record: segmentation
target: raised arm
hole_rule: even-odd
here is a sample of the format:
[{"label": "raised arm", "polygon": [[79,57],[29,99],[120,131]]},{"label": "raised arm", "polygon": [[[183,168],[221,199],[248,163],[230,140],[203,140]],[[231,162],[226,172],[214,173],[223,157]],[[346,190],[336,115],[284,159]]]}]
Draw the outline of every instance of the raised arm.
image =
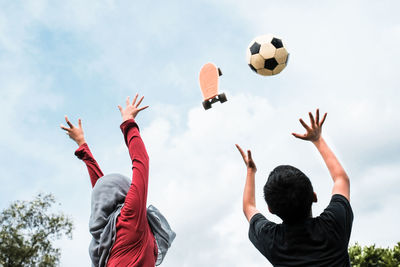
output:
[{"label": "raised arm", "polygon": [[243,159],[247,168],[247,174],[246,179],[243,196],[243,211],[246,217],[249,222],[253,216],[259,212],[256,207],[255,194],[255,176],[257,169],[255,164],[252,158],[251,152],[249,149],[247,152],[247,157],[246,155],[239,145],[236,144],[236,146],[242,156]]},{"label": "raised arm", "polygon": [[148,106],[138,108],[143,99],[143,97],[136,103],[138,95],[136,95],[131,105],[128,97],[126,101],[126,106],[124,110],[121,106],[117,106],[120,110],[123,122],[120,127],[124,135],[125,142],[128,148],[131,160],[132,160],[132,183],[125,200],[125,204],[122,211],[123,216],[136,216],[137,213],[141,219],[146,220],[146,205],[148,184],[149,164],[149,160],[145,146],[140,135],[138,126],[134,120],[137,114],[142,110],[146,109]]},{"label": "raised arm", "polygon": [[66,123],[68,124],[69,128],[61,124],[61,129],[65,130],[67,135],[76,142],[79,147],[75,152],[75,155],[80,159],[84,161],[87,167],[91,181],[92,187],[94,187],[98,179],[103,176],[103,174],[97,162],[94,158],[85,140],[82,125],[81,119],[78,120],[78,127],[75,126],[69,121],[67,116],[65,116]]},{"label": "raised arm", "polygon": [[315,121],[311,112],[309,113],[310,121],[310,127],[301,119],[299,119],[300,122],[307,131],[305,134],[301,134],[291,133],[296,137],[305,140],[311,141],[316,147],[324,160],[327,167],[333,180],[334,184],[332,194],[339,194],[345,196],[350,202],[350,184],[349,179],[345,171],[340,163],[321,135],[322,130],[322,126],[326,118],[327,114],[326,112],[320,122],[319,120],[319,109],[316,110],[316,116]]}]

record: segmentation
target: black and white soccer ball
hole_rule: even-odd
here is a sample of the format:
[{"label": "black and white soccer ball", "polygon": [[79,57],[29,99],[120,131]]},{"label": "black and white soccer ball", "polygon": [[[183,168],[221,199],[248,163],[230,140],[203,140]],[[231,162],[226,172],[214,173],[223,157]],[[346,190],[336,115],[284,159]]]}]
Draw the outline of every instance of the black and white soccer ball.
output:
[{"label": "black and white soccer ball", "polygon": [[289,54],[285,47],[284,43],[281,39],[276,37],[271,34],[266,35],[262,35],[257,37],[251,41],[247,49],[246,54],[247,62],[250,68],[255,72],[261,75],[266,76],[274,75],[280,73],[286,66],[288,62]]}]

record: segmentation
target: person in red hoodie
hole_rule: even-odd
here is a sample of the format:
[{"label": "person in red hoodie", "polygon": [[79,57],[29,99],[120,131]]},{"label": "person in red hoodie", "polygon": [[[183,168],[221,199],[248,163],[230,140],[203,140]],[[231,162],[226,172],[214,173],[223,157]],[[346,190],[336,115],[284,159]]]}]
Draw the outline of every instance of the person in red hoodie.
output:
[{"label": "person in red hoodie", "polygon": [[[113,204],[115,211],[109,217],[115,216],[115,226],[109,232],[116,232],[115,236],[112,236],[109,247],[105,250],[102,248],[103,226],[111,224],[106,220],[100,228],[100,233],[96,233],[96,229],[90,229],[93,237],[97,244],[94,249],[89,248],[91,255],[93,266],[135,266],[146,267],[155,266],[157,260],[158,252],[157,244],[148,222],[146,211],[147,194],[148,190],[149,158],[139,132],[139,128],[135,120],[135,118],[139,112],[149,107],[147,106],[139,107],[143,99],[143,97],[136,103],[138,96],[137,94],[131,104],[128,96],[125,109],[118,105],[122,118],[122,123],[120,127],[127,145],[132,162],[132,180],[131,184],[122,195],[123,203],[118,206]],[[67,135],[77,143],[79,147],[74,154],[80,159],[84,161],[87,167],[94,192],[99,181],[107,180],[93,156],[85,140],[81,119],[78,120],[78,127],[74,126],[66,115],[65,120],[69,127],[61,125],[61,128],[66,131]],[[93,209],[93,192],[92,197],[92,210],[91,221],[94,211],[99,209],[96,205]],[[111,177],[112,182],[117,181],[120,175],[115,177]]]}]

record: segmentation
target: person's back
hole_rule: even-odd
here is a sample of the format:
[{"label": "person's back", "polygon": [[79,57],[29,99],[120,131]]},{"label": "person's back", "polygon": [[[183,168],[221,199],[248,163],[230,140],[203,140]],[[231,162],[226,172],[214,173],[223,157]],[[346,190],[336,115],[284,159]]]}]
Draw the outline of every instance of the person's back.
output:
[{"label": "person's back", "polygon": [[244,159],[248,169],[247,177],[243,200],[243,210],[250,224],[249,233],[250,240],[261,253],[275,266],[350,266],[349,256],[347,251],[353,219],[353,215],[349,200],[349,181],[347,176],[337,159],[320,136],[322,124],[325,118],[319,123],[319,113],[317,109],[316,123],[310,113],[311,129],[301,119],[300,121],[307,131],[304,135],[292,134],[296,137],[311,141],[315,144],[325,161],[334,181],[334,186],[331,200],[328,206],[319,216],[312,218],[311,213],[312,202],[316,202],[317,198],[310,181],[306,175],[294,167],[286,165],[279,166],[272,171],[264,187],[264,196],[270,211],[282,219],[283,223],[277,224],[265,218],[255,207],[254,188],[254,181],[256,168],[249,151],[247,158],[242,150],[238,147]]},{"label": "person's back", "polygon": [[347,251],[353,217],[349,203],[342,195],[337,194],[333,196],[329,205],[320,216],[313,218],[308,218],[297,223],[291,224],[286,223],[276,224],[267,220],[261,213],[256,214],[251,218],[250,225],[249,237],[252,242],[263,255],[275,266],[349,266],[349,257]]}]

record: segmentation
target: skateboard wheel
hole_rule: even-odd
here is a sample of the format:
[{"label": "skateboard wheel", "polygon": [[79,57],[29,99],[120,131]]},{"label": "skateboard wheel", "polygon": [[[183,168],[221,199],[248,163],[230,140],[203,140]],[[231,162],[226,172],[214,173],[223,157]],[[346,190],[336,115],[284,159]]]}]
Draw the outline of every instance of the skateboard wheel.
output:
[{"label": "skateboard wheel", "polygon": [[222,72],[220,68],[218,68],[218,72],[219,76],[222,76]]},{"label": "skateboard wheel", "polygon": [[218,95],[218,98],[221,103],[223,103],[227,101],[227,99],[225,93],[222,93]]},{"label": "skateboard wheel", "polygon": [[208,101],[203,101],[202,103],[205,110],[207,110],[211,108],[211,103]]}]

